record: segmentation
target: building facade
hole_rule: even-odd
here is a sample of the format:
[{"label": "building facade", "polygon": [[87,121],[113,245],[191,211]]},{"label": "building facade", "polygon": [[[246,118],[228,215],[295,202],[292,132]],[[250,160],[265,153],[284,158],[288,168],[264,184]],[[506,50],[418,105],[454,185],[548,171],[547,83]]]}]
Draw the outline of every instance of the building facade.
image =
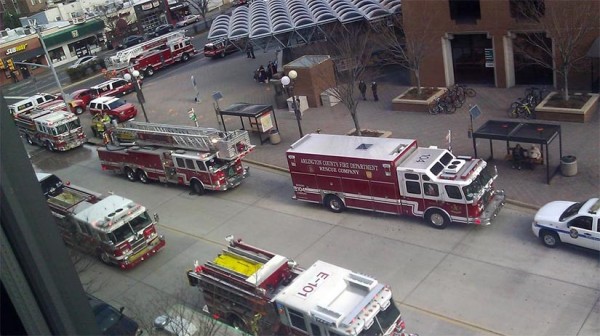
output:
[{"label": "building facade", "polygon": [[[403,0],[402,5],[403,23],[408,37],[416,36],[427,45],[427,52],[422,61],[420,75],[423,86],[450,86],[456,83],[463,84],[478,84],[505,88],[517,85],[542,85],[562,87],[562,80],[554,70],[535,64],[521,56],[517,51],[535,47],[527,44],[526,34],[539,34],[550,41],[556,57],[545,60],[548,65],[560,66],[556,41],[561,36],[551,36],[550,32],[544,31],[544,24],[529,19],[519,12],[519,2],[525,2],[542,8],[542,13],[551,13],[560,17],[561,5],[570,8],[585,8],[580,2],[590,6],[593,13],[600,13],[600,2],[591,0],[572,1],[550,0]],[[598,57],[584,56],[568,77],[572,89],[588,91],[597,90],[598,74]],[[581,40],[575,52],[578,55],[586,55],[599,35],[600,23],[596,16],[591,28]],[[547,16],[540,20],[548,20]]]},{"label": "building facade", "polygon": [[148,0],[135,3],[134,7],[138,25],[141,29],[141,31],[148,33],[153,32],[156,27],[163,24],[172,23],[171,12],[168,8],[166,0]]},{"label": "building facade", "polygon": [[[55,28],[42,31],[42,36],[52,63],[56,66],[71,62],[82,56],[94,54],[101,50],[103,43],[104,22],[98,19],[87,21],[81,24],[72,24],[65,27]],[[37,34],[27,30],[27,34],[0,39],[0,73],[0,85],[27,79],[31,76],[48,70],[44,66],[48,65],[42,45]],[[42,66],[14,64],[17,62],[22,62],[41,65]]]}]

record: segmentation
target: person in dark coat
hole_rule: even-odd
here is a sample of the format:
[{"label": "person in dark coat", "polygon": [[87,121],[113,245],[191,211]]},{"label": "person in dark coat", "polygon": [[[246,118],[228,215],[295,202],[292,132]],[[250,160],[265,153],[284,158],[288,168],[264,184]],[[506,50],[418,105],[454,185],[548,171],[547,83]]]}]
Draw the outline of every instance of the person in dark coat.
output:
[{"label": "person in dark coat", "polygon": [[267,83],[270,82],[273,76],[274,72],[272,72],[272,62],[269,62],[266,69],[266,73]]},{"label": "person in dark coat", "polygon": [[512,156],[513,164],[512,168],[515,168],[520,170],[522,168],[522,164],[525,159],[526,153],[525,155],[525,151],[520,144],[518,144],[513,148],[512,152]]},{"label": "person in dark coat", "polygon": [[377,86],[377,84],[374,80],[371,85],[371,87],[373,95],[375,101],[378,101]]},{"label": "person in dark coat", "polygon": [[267,78],[266,70],[265,70],[264,66],[261,65],[258,70],[258,80],[260,83],[264,83]]},{"label": "person in dark coat", "polygon": [[253,47],[249,42],[246,47],[247,58],[251,58],[255,59],[255,55],[254,52]]},{"label": "person in dark coat", "polygon": [[367,87],[364,81],[362,79],[359,83],[358,87],[364,101],[365,99],[366,101],[366,93]]},{"label": "person in dark coat", "polygon": [[277,72],[277,68],[275,64],[276,63],[270,62],[269,63],[267,67],[267,73],[270,74],[270,80]]}]

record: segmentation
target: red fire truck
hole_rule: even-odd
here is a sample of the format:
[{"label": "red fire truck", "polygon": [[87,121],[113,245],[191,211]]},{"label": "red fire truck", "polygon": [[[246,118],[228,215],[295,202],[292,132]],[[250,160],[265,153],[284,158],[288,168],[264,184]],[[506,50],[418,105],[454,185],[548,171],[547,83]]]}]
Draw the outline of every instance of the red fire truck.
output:
[{"label": "red fire truck", "polygon": [[121,196],[111,195],[104,197],[100,194],[74,185],[66,184],[54,174],[38,173],[37,177],[47,198],[47,203],[57,222],[62,238],[66,245],[86,253],[97,256],[104,263],[118,266],[122,269],[128,269],[133,267],[153,255],[165,246],[165,241],[163,237],[158,235],[156,229],[157,215],[149,216],[145,207]]},{"label": "red fire truck", "polygon": [[340,212],[346,208],[352,208],[401,215],[422,217],[435,228],[442,229],[452,222],[485,225],[489,225],[505,203],[504,190],[496,190],[493,184],[498,172],[483,160],[464,156],[456,156],[447,150],[434,147],[417,147],[417,140],[317,134],[308,134],[293,144],[287,152],[287,159],[295,193],[294,199],[323,204],[334,212]]},{"label": "red fire truck", "polygon": [[86,137],[81,126],[79,118],[73,113],[61,110],[45,110],[34,109],[26,112],[15,114],[15,122],[18,128],[20,135],[31,145],[36,145],[44,146],[50,151],[66,151],[80,146],[86,142]]},{"label": "red fire truck", "polygon": [[282,256],[255,247],[228,236],[229,246],[225,249],[213,260],[201,265],[196,261],[195,268],[187,273],[189,284],[200,288],[206,304],[206,308],[215,318],[254,335],[337,335],[341,336],[362,335],[405,335],[405,324],[399,310],[395,305],[390,287],[369,276],[362,274],[319,260],[307,269],[299,268],[294,261]]},{"label": "red fire truck", "polygon": [[180,61],[184,62],[197,53],[194,47],[191,43],[191,38],[186,36],[184,32],[180,31],[175,31],[120,51],[105,60],[107,71],[119,73],[137,70],[141,73],[151,77],[157,70]]},{"label": "red fire truck", "polygon": [[140,181],[147,184],[151,180],[188,186],[197,194],[202,195],[206,190],[225,191],[236,187],[249,175],[249,168],[242,165],[241,159],[256,146],[251,145],[247,131],[240,130],[223,132],[217,129],[130,121],[109,129],[106,136],[111,140],[106,148],[98,147],[98,154],[103,169],[125,174],[130,181]]}]

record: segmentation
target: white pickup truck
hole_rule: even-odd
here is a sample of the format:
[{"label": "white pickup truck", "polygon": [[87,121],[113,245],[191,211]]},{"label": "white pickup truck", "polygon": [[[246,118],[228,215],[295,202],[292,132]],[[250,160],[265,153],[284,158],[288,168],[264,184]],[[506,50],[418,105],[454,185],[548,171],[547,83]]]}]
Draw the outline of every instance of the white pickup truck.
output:
[{"label": "white pickup truck", "polygon": [[583,202],[555,201],[544,205],[536,214],[532,223],[532,229],[534,234],[539,237],[544,245],[553,248],[557,246],[561,243],[567,243],[595,250],[600,251],[600,198],[592,198]]}]

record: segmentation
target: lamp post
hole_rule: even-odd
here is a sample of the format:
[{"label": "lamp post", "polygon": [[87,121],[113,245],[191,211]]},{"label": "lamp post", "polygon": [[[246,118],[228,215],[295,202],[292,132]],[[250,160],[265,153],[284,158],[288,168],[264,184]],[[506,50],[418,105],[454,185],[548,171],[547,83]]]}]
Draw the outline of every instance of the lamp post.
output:
[{"label": "lamp post", "polygon": [[42,29],[37,23],[37,19],[29,19],[28,22],[30,27],[34,29],[43,48],[46,60],[60,91],[62,98],[67,105],[70,103],[70,96],[66,96],[58,77],[49,54],[41,33]]},{"label": "lamp post", "polygon": [[139,85],[138,79],[140,75],[139,71],[135,70],[130,73],[132,74],[126,73],[123,78],[127,81],[131,81],[134,87],[135,93],[136,91],[137,98],[141,106],[144,116],[146,122],[149,122],[146,111],[144,106],[145,100],[141,87]]},{"label": "lamp post", "polygon": [[301,123],[301,112],[298,105],[294,92],[294,87],[293,82],[297,77],[297,73],[294,69],[288,72],[288,75],[281,78],[281,82],[288,95],[288,97],[292,98],[292,108],[293,108],[297,123],[299,132],[301,137],[303,137],[303,133]]}]

